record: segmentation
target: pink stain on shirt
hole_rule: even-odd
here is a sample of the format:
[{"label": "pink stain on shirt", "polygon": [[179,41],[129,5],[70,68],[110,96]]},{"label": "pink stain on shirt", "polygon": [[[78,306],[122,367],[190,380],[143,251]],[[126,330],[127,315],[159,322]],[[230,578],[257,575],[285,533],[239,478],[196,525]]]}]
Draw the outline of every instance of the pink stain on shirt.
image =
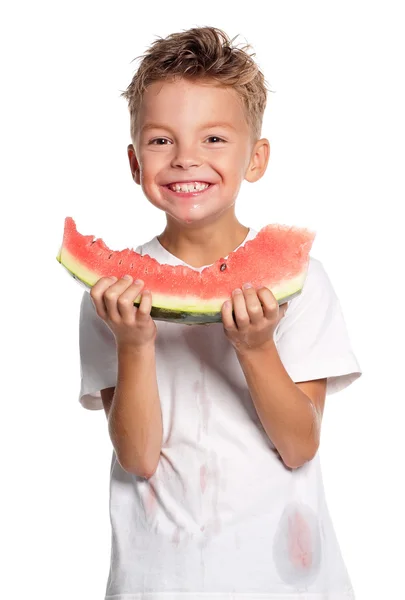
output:
[{"label": "pink stain on shirt", "polygon": [[311,531],[306,521],[300,513],[297,510],[294,515],[288,518],[288,548],[289,556],[293,565],[299,567],[310,568],[312,564],[312,552]]},{"label": "pink stain on shirt", "polygon": [[303,584],[308,585],[315,580],[320,571],[322,560],[322,548],[320,532],[320,523],[318,513],[313,508],[299,500],[295,500],[285,505],[274,536],[273,549],[273,559],[279,576],[288,584]]},{"label": "pink stain on shirt", "polygon": [[206,381],[205,372],[205,366],[202,360],[200,364],[201,377],[200,404],[202,409],[203,417],[203,423],[204,431],[207,432],[208,423],[211,412],[211,401],[209,397],[208,397]]},{"label": "pink stain on shirt", "polygon": [[[193,386],[193,390],[195,394],[197,399],[198,399],[199,396],[200,384],[199,380],[195,380]],[[200,442],[201,440],[201,431],[202,427],[201,426],[201,422],[199,422],[198,426],[197,441]]]},{"label": "pink stain on shirt", "polygon": [[180,529],[177,527],[174,532],[172,538],[172,543],[177,546],[179,544],[180,540]]},{"label": "pink stain on shirt", "polygon": [[148,487],[147,494],[146,492],[145,507],[146,511],[149,516],[152,516],[156,510],[157,504],[157,499],[155,490],[153,485],[149,481]]},{"label": "pink stain on shirt", "polygon": [[202,465],[200,468],[200,484],[202,492],[203,493],[204,493],[206,488],[207,482],[207,467],[206,465]]}]

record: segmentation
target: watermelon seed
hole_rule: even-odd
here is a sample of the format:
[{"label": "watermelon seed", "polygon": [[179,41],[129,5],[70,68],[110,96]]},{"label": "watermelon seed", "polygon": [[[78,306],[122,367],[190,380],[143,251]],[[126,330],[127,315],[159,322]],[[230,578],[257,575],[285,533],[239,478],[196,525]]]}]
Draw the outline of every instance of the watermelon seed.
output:
[{"label": "watermelon seed", "polygon": [[227,268],[227,266],[224,262],[220,267],[220,270],[223,271]]},{"label": "watermelon seed", "polygon": [[114,253],[111,253],[108,258],[109,260],[113,254]]}]

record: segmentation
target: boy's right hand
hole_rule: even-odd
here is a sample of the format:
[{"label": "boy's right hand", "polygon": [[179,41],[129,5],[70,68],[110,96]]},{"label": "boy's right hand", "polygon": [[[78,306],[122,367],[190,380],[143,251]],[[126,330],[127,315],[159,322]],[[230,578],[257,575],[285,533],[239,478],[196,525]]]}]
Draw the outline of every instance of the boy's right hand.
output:
[{"label": "boy's right hand", "polygon": [[144,281],[132,282],[132,277],[128,280],[123,278],[118,280],[111,277],[103,277],[91,288],[90,295],[99,317],[104,320],[111,330],[116,338],[117,346],[139,348],[154,342],[157,334],[156,326],[150,315],[152,300],[150,291],[146,290],[142,293],[139,309],[133,303],[144,285]]}]

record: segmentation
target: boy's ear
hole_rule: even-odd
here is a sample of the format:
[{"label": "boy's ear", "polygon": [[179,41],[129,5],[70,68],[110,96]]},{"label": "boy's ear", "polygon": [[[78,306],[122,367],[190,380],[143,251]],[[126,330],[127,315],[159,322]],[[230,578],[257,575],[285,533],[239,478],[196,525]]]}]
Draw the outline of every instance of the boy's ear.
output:
[{"label": "boy's ear", "polygon": [[270,143],[266,138],[262,138],[256,142],[252,150],[251,158],[245,175],[245,179],[250,182],[254,182],[260,179],[264,174],[266,170],[268,163],[270,155]]},{"label": "boy's ear", "polygon": [[133,144],[130,144],[127,149],[128,156],[131,170],[132,176],[134,180],[137,184],[140,184],[140,170],[138,161],[135,152],[135,148],[134,150]]}]

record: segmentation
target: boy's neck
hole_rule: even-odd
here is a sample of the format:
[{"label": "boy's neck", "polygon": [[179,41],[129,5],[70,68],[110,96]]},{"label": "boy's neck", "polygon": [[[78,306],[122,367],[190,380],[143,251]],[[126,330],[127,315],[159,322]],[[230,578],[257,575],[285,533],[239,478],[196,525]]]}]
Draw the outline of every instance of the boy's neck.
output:
[{"label": "boy's neck", "polygon": [[214,263],[218,259],[227,256],[239,246],[243,243],[250,229],[244,226],[235,218],[231,221],[218,222],[200,227],[182,228],[179,224],[168,221],[165,229],[162,234],[158,236],[158,240],[163,247],[170,253],[186,263],[196,268]]}]

